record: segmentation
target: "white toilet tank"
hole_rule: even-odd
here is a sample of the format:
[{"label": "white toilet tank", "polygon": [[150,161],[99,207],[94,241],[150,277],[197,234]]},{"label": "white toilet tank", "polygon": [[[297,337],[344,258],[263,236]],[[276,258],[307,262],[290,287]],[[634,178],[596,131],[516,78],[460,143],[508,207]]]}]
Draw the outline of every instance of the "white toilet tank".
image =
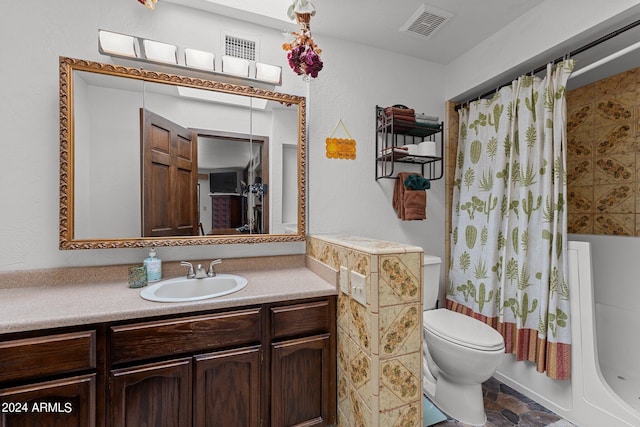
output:
[{"label": "white toilet tank", "polygon": [[423,277],[423,310],[429,310],[435,308],[438,300],[439,290],[439,282],[441,259],[438,257],[424,254]]}]

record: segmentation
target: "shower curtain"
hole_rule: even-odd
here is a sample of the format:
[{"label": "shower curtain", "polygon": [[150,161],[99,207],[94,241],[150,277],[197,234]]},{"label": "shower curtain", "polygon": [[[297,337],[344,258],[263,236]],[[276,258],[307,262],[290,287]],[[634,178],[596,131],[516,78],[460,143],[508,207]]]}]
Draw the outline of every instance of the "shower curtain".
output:
[{"label": "shower curtain", "polygon": [[447,308],[481,319],[499,331],[505,339],[506,352],[515,354],[516,358],[536,363],[536,369],[555,379],[568,379],[570,375],[570,348],[569,299],[566,275],[566,102],[565,85],[575,62],[571,60],[554,65],[548,64],[546,77],[523,76],[502,88],[489,100],[479,100],[460,110],[460,124],[453,199],[450,271],[447,289]]}]

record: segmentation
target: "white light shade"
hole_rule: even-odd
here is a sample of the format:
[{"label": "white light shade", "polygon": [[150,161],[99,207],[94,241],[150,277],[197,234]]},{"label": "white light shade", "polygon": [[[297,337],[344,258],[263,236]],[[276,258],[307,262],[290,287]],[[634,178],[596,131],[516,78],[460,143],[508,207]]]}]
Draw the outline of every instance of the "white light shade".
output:
[{"label": "white light shade", "polygon": [[134,37],[127,35],[100,30],[99,31],[99,47],[102,52],[110,54],[113,54],[131,57],[137,57],[135,48]]},{"label": "white light shade", "polygon": [[260,63],[256,63],[256,79],[270,82],[278,84],[282,83],[281,82],[281,74],[282,70],[280,66],[276,66],[267,64]]},{"label": "white light shade", "polygon": [[222,57],[222,72],[242,77],[249,77],[249,60],[232,56],[224,55]]},{"label": "white light shade", "polygon": [[154,61],[175,64],[177,64],[177,47],[173,45],[145,39],[143,42],[144,50],[146,59]]},{"label": "white light shade", "polygon": [[198,68],[210,71],[215,71],[214,61],[215,57],[214,53],[189,48],[185,48],[185,65],[188,67]]}]

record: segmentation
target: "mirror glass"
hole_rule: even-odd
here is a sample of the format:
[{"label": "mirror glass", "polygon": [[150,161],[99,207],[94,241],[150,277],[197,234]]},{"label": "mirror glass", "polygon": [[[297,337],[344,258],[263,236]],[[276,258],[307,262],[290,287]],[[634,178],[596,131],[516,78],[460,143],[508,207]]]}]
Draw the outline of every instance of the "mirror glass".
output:
[{"label": "mirror glass", "polygon": [[61,147],[61,187],[60,242],[63,249],[289,241],[304,240],[305,174],[304,98],[254,88],[61,57],[60,69]]}]

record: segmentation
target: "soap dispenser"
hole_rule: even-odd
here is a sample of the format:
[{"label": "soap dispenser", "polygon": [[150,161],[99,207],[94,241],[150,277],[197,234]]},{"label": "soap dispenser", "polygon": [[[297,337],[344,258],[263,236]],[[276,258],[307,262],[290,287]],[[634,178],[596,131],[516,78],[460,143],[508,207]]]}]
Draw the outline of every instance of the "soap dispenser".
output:
[{"label": "soap dispenser", "polygon": [[151,248],[149,253],[149,257],[144,260],[144,265],[147,270],[147,282],[156,282],[162,279],[162,263],[161,259],[156,256],[155,248]]}]

